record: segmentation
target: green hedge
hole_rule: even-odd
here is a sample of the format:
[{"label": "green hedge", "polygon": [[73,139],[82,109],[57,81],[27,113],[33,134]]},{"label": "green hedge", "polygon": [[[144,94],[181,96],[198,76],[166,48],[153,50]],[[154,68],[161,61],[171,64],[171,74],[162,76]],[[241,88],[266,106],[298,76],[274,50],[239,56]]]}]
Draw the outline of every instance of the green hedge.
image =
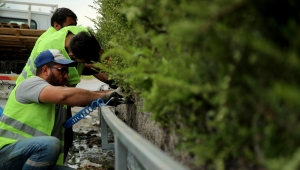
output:
[{"label": "green hedge", "polygon": [[300,151],[299,147],[300,139],[300,66],[299,54],[300,36],[300,1],[296,0],[212,0],[208,1],[196,0],[161,0],[157,1],[141,0],[95,0],[95,7],[100,17],[94,20],[98,28],[96,35],[106,52],[104,57],[111,56],[113,67],[102,67],[118,84],[124,87],[128,93],[139,94],[144,100],[145,110],[153,113],[154,120],[163,126],[178,133],[180,137],[178,148],[186,150],[197,158],[196,164],[208,169],[287,169],[287,170],[300,168]]}]

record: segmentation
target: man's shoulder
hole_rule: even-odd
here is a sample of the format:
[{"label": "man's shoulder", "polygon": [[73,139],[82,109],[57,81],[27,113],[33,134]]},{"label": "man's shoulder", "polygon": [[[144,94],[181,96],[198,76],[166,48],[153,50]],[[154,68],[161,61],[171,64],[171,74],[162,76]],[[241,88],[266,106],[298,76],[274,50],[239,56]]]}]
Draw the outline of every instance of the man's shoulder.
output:
[{"label": "man's shoulder", "polygon": [[49,35],[50,35],[56,32],[56,29],[51,26],[51,27],[46,30],[38,39],[37,41],[41,41],[41,40]]},{"label": "man's shoulder", "polygon": [[43,79],[37,76],[32,76],[24,80],[25,82],[25,80],[28,81],[32,81],[42,79],[43,81]]},{"label": "man's shoulder", "polygon": [[35,55],[37,55],[41,52],[45,50],[52,49],[57,49],[61,50],[64,49],[64,43],[63,43],[65,39],[65,35],[60,33],[61,34],[56,34],[59,32],[57,31],[55,32],[47,35],[40,40],[39,40],[36,49],[37,47],[37,52],[39,53]]},{"label": "man's shoulder", "polygon": [[56,32],[68,32],[69,31],[73,33],[74,34],[76,34],[83,31],[88,32],[88,31],[85,27],[81,26],[69,26],[65,27],[58,31]]},{"label": "man's shoulder", "polygon": [[48,82],[41,78],[37,76],[33,76],[31,77],[30,77],[24,80],[19,84],[18,89],[17,91],[20,92],[25,92],[33,90],[34,92],[37,89],[43,88],[44,87],[50,85]]},{"label": "man's shoulder", "polygon": [[39,95],[44,88],[50,84],[45,81],[45,80],[39,77],[35,76],[27,78],[23,81],[17,86],[15,94],[16,98],[17,101],[24,104],[35,103],[39,103],[39,99],[38,101]]},{"label": "man's shoulder", "polygon": [[34,76],[30,77],[22,81],[21,84],[27,84],[25,85],[31,84],[35,82],[43,83],[47,83],[45,80],[37,76]]}]

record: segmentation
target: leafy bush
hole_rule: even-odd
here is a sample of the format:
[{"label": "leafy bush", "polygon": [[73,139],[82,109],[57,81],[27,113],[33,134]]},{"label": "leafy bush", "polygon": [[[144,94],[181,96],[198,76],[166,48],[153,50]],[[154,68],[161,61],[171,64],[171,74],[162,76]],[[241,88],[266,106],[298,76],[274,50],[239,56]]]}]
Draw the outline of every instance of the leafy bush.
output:
[{"label": "leafy bush", "polygon": [[113,65],[109,67],[101,66],[118,84],[124,87],[128,92],[137,93],[144,99],[146,111],[152,111],[154,120],[167,128],[175,130],[180,136],[179,147],[188,151],[198,159],[197,163],[208,169],[299,169],[300,116],[298,112],[300,108],[300,78],[299,56],[300,32],[299,23],[300,19],[299,0],[213,0],[209,1],[191,0],[163,0],[157,1],[135,0],[95,0],[95,7],[98,11],[100,17],[94,20],[98,28],[96,35],[105,51],[104,57],[110,56]]}]

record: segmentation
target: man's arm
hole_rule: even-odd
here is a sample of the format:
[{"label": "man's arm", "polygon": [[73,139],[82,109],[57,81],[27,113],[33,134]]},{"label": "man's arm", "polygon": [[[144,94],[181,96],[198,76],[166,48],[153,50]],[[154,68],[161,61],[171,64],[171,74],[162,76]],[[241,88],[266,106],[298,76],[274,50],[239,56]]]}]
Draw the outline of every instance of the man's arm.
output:
[{"label": "man's arm", "polygon": [[108,79],[108,77],[103,73],[100,73],[92,75],[99,80],[105,83],[107,83]]},{"label": "man's arm", "polygon": [[94,67],[94,64],[90,63],[85,63],[85,66],[83,70],[82,75],[92,75],[99,80],[105,83],[108,81],[108,78],[105,73],[99,73],[99,72],[98,68]]},{"label": "man's arm", "polygon": [[48,103],[65,104],[71,106],[81,106],[83,107],[88,105],[93,101],[99,99],[97,98],[102,98],[105,102],[110,98],[111,94],[112,93],[99,93],[86,90],[78,88],[66,87],[53,86],[49,85],[51,86],[46,86],[41,92],[39,96],[39,101],[42,103]]}]

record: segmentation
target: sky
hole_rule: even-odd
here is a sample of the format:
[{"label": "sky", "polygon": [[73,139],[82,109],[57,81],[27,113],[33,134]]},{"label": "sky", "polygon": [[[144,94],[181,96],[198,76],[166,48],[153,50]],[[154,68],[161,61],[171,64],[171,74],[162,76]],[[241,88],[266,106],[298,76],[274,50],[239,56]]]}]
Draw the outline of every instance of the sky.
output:
[{"label": "sky", "polygon": [[[58,8],[63,7],[69,8],[70,9],[77,15],[78,19],[78,25],[81,25],[85,27],[90,27],[94,28],[94,26],[93,22],[89,20],[86,16],[95,19],[98,14],[97,15],[97,11],[92,8],[88,6],[90,5],[94,6],[93,1],[95,0],[52,0],[48,1],[44,0],[15,0],[13,1],[22,2],[42,3],[45,4],[57,4]],[[51,8],[51,7],[32,6],[32,11],[50,12]],[[6,6],[8,6],[13,9],[22,9],[26,10],[28,9],[28,5],[21,5],[11,4],[7,3]]]}]

